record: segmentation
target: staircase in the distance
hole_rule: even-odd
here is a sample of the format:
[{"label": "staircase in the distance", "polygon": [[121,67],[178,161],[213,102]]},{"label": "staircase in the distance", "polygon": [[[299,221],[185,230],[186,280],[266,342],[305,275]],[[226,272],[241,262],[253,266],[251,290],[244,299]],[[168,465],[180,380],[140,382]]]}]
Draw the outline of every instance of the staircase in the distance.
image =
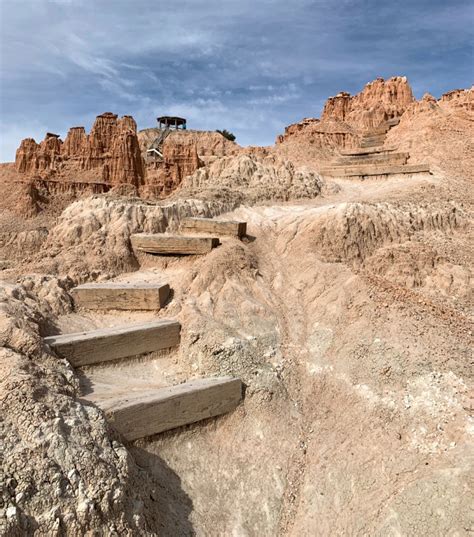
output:
[{"label": "staircase in the distance", "polygon": [[164,142],[167,137],[170,134],[171,130],[168,125],[166,128],[161,130],[159,134],[150,145],[147,150],[147,157],[154,160],[158,159],[161,160],[163,159],[162,148]]},{"label": "staircase in the distance", "polygon": [[387,132],[399,123],[399,119],[395,118],[384,123],[364,135],[361,140],[360,147],[356,149],[341,151],[340,155],[334,159],[331,165],[325,167],[320,170],[321,175],[325,176],[361,179],[368,177],[382,177],[391,175],[404,174],[430,173],[429,165],[423,164],[407,164],[409,157],[409,153],[403,152],[396,152],[396,148],[384,146]]}]

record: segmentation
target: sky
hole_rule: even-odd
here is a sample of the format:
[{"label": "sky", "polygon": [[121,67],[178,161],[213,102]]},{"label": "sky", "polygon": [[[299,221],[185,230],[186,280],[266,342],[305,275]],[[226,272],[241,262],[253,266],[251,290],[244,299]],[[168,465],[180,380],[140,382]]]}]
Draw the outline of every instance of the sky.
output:
[{"label": "sky", "polygon": [[240,145],[270,145],[286,126],[305,117],[319,117],[326,98],[342,91],[358,93],[366,83],[378,77],[407,76],[417,99],[427,91],[438,97],[450,89],[470,87],[474,77],[473,50],[474,2],[468,0],[165,0],[0,0],[0,161],[11,161],[22,138],[31,137],[42,140],[46,131],[58,133],[64,138],[69,127],[83,125],[89,130],[96,115],[107,111],[133,115],[140,129],[155,126],[157,115],[178,115],[188,119],[188,128],[209,130],[226,129],[234,133]]}]

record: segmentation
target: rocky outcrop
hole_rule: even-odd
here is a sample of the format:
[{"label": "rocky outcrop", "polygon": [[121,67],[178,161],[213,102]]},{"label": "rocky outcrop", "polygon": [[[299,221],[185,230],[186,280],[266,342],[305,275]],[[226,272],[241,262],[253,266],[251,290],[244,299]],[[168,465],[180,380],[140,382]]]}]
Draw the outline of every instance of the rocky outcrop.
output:
[{"label": "rocky outcrop", "polygon": [[192,139],[188,140],[187,138],[181,139],[176,136],[169,136],[165,141],[162,148],[163,159],[149,160],[147,166],[147,175],[145,188],[141,190],[144,197],[157,198],[164,198],[174,191],[181,183],[186,176],[191,175],[204,164],[198,156],[197,145]]},{"label": "rocky outcrop", "polygon": [[283,135],[279,135],[276,140],[276,144],[281,144],[290,140],[296,140],[299,138],[303,138],[309,142],[313,147],[330,150],[336,147],[343,148],[349,148],[354,147],[359,137],[356,131],[346,124],[330,120],[324,121],[314,118],[306,118],[299,122],[286,127]]},{"label": "rocky outcrop", "polygon": [[375,128],[383,122],[391,119],[400,117],[411,103],[415,101],[413,94],[406,77],[393,77],[386,81],[382,78],[378,78],[374,81],[367,84],[359,94],[352,96],[344,91],[333,97],[329,98],[324,107],[321,118],[322,121],[335,120],[348,123],[358,129],[367,130]]},{"label": "rocky outcrop", "polygon": [[[239,145],[226,139],[222,134],[213,131],[179,130],[170,132],[166,139],[168,143],[174,142],[181,144],[195,144],[200,159],[204,161],[211,157],[220,157],[238,154],[242,149]],[[160,135],[160,129],[156,128],[150,128],[139,131],[138,137],[143,157],[146,158],[146,151],[154,140]]]},{"label": "rocky outcrop", "polygon": [[59,269],[63,273],[71,275],[79,281],[96,278],[98,274],[113,275],[137,270],[137,260],[130,244],[130,235],[134,233],[158,233],[177,229],[182,218],[192,216],[213,217],[234,208],[235,204],[212,200],[179,200],[169,203],[150,204],[138,199],[115,199],[107,197],[95,197],[79,200],[69,205],[63,212],[41,248],[36,247],[36,255],[32,258],[31,272],[53,273]]},{"label": "rocky outcrop", "polygon": [[305,167],[297,167],[289,161],[273,156],[262,158],[247,153],[235,156],[224,157],[198,170],[192,175],[185,178],[178,193],[182,197],[223,200],[237,204],[242,203],[257,203],[266,200],[279,200],[286,201],[290,199],[313,198],[319,195],[323,187],[323,182],[318,174]]},{"label": "rocky outcrop", "polygon": [[449,106],[454,108],[466,110],[464,111],[469,112],[474,112],[474,85],[469,89],[459,89],[453,90],[442,95],[440,102],[441,106],[446,103],[449,103]]},{"label": "rocky outcrop", "polygon": [[63,144],[62,149],[62,154],[64,158],[79,158],[83,153],[88,143],[88,139],[84,127],[72,127],[69,131]]},{"label": "rocky outcrop", "polygon": [[44,140],[38,145],[33,138],[28,138],[22,141],[16,153],[16,168],[19,172],[26,173],[39,173],[45,171],[53,171],[60,160],[60,153],[62,143],[58,136],[51,133],[47,133]]},{"label": "rocky outcrop", "polygon": [[52,180],[66,183],[75,182],[81,183],[100,182],[112,186],[125,184],[139,187],[144,181],[145,174],[138,141],[135,122],[131,116],[119,117],[115,114],[108,112],[97,117],[89,135],[86,134],[84,127],[74,127],[70,129],[63,144],[58,135],[48,133],[44,141],[38,144],[31,138],[23,140],[17,152],[15,164],[18,172],[29,175],[36,180]]},{"label": "rocky outcrop", "polygon": [[225,139],[221,134],[213,132],[183,131],[170,133],[162,148],[162,158],[147,159],[146,149],[159,133],[159,129],[147,129],[138,135],[136,123],[131,115],[120,118],[115,114],[107,112],[97,116],[89,134],[81,127],[71,127],[63,143],[57,135],[48,133],[44,141],[38,144],[31,137],[22,141],[16,155],[15,167],[22,179],[35,184],[47,195],[65,194],[74,197],[81,194],[106,192],[111,189],[122,194],[138,194],[144,197],[165,197],[178,187],[183,178],[194,173],[203,163],[199,156],[200,152],[210,158],[238,152],[240,146]]},{"label": "rocky outcrop", "polygon": [[341,92],[327,100],[320,119],[314,118],[306,118],[285,128],[285,132],[276,139],[276,148],[279,154],[309,165],[316,165],[321,161],[329,159],[341,149],[350,149],[358,146],[362,137],[367,131],[374,130],[387,120],[400,117],[415,101],[410,87],[405,77],[394,77],[386,81],[381,77],[367,84],[361,92],[354,96],[346,92]]}]

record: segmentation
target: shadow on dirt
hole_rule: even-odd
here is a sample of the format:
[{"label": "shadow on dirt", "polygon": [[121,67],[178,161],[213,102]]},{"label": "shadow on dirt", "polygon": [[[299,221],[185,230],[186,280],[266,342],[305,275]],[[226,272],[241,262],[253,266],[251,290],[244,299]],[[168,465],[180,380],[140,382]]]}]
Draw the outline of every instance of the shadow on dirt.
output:
[{"label": "shadow on dirt", "polygon": [[159,521],[160,529],[159,533],[160,537],[186,537],[195,536],[196,533],[189,518],[193,508],[193,504],[191,499],[182,488],[179,476],[167,465],[165,461],[158,456],[143,449],[132,445],[129,450],[137,465],[149,474],[156,486],[154,493],[154,497],[157,507],[157,517]]}]

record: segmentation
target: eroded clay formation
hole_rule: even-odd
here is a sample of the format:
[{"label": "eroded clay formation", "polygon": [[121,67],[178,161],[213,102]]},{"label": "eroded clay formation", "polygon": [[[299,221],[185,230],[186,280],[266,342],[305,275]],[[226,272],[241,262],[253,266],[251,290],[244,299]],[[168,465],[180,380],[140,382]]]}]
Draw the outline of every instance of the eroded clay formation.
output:
[{"label": "eroded clay formation", "polygon": [[83,127],[72,127],[63,142],[57,134],[47,133],[45,139],[39,145],[32,137],[22,141],[16,153],[15,168],[23,178],[34,182],[36,186],[46,188],[51,194],[63,191],[62,185],[66,185],[66,190],[74,194],[76,190],[94,193],[101,193],[113,188],[159,197],[172,191],[180,183],[182,178],[196,171],[202,164],[197,154],[197,147],[194,140],[182,141],[172,137],[164,144],[162,159],[148,164],[142,155],[135,121],[130,115],[120,118],[115,114],[108,112],[97,117],[88,135]]}]

